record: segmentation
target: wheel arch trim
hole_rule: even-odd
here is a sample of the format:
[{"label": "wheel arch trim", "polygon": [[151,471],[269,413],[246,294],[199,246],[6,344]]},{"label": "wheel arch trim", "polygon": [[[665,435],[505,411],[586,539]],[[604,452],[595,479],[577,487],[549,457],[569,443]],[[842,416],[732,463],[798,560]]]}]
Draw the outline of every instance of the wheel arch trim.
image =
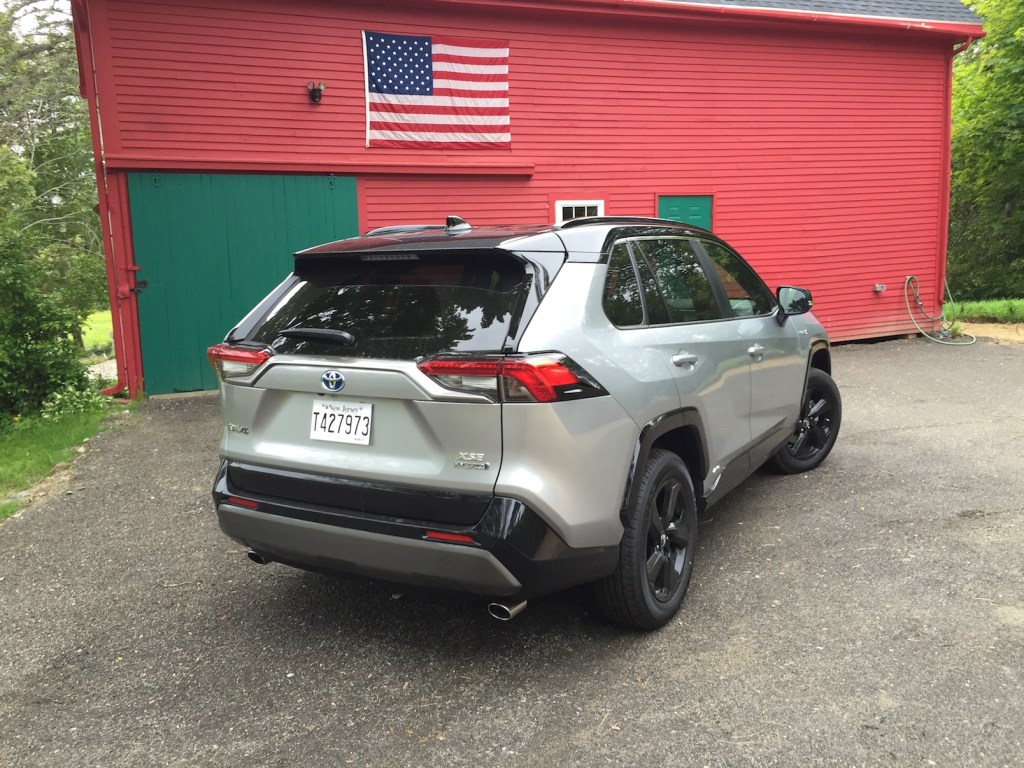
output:
[{"label": "wheel arch trim", "polygon": [[[830,346],[828,341],[824,339],[816,339],[811,343],[808,355],[808,376],[810,368],[818,368],[824,371],[831,376],[832,370],[831,361]],[[824,361],[823,365],[819,364],[815,365],[816,361]]]},{"label": "wheel arch trim", "polygon": [[663,414],[653,419],[642,427],[634,447],[632,459],[625,485],[619,519],[625,524],[627,512],[635,501],[638,490],[637,475],[646,464],[651,449],[659,439],[677,430],[693,430],[696,434],[697,445],[695,455],[689,457],[681,456],[685,463],[687,458],[696,459],[698,466],[688,466],[699,505],[703,503],[704,496],[703,481],[708,472],[709,460],[703,420],[698,410],[694,408],[687,408]]}]

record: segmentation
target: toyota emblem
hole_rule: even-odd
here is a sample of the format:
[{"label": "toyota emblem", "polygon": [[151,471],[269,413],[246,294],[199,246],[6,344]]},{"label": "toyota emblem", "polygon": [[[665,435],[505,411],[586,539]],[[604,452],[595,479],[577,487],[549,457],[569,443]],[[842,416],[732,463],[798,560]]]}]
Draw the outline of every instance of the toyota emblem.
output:
[{"label": "toyota emblem", "polygon": [[333,369],[324,372],[321,378],[321,382],[322,386],[325,391],[334,393],[339,392],[344,388],[345,382],[345,378],[341,371]]}]

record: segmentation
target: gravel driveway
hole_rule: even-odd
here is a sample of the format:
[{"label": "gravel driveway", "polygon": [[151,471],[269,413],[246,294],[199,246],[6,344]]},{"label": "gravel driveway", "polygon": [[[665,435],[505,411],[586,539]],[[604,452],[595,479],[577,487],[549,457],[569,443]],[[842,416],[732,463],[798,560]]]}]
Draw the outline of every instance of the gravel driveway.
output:
[{"label": "gravel driveway", "polygon": [[837,448],[822,468],[806,476],[755,475],[705,516],[693,585],[678,621],[652,635],[622,631],[603,622],[584,588],[534,602],[511,624],[494,622],[475,598],[254,565],[217,528],[209,496],[218,436],[216,396],[151,400],[121,425],[93,440],[51,495],[0,526],[0,767],[18,766],[656,766],[1021,766],[1024,755],[1024,346],[984,342],[954,349],[916,340],[836,347],[834,373],[844,395],[845,418]]}]

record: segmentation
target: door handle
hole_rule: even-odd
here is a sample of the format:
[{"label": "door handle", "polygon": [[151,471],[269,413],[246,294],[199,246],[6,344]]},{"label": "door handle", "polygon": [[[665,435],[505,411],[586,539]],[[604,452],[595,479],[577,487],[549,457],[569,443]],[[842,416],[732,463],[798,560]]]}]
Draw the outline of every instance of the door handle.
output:
[{"label": "door handle", "polygon": [[755,344],[747,349],[749,355],[757,361],[762,360],[764,355],[765,349],[764,347],[758,344]]},{"label": "door handle", "polygon": [[693,366],[697,363],[699,359],[697,355],[681,352],[672,356],[672,362],[676,367],[689,366]]}]

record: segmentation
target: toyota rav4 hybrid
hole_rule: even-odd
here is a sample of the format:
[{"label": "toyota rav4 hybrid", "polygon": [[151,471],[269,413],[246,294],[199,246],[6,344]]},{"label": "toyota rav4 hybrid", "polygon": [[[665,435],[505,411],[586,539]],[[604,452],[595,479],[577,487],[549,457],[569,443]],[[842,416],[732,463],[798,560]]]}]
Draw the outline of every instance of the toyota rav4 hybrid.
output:
[{"label": "toyota rav4 hybrid", "polygon": [[618,217],[575,219],[559,225],[473,227],[455,216],[442,226],[397,226],[298,252],[292,273],[208,353],[221,382],[224,429],[213,496],[221,530],[247,547],[252,560],[472,592],[491,598],[491,614],[511,619],[531,597],[593,581],[600,608],[615,622],[643,629],[658,628],[677,613],[690,580],[698,531],[697,516],[767,461],[785,474],[812,470],[830,454],[840,428],[841,401],[832,377],[827,333],[811,314],[810,292],[785,285],[773,294],[735,251],[708,231],[666,220]]}]

